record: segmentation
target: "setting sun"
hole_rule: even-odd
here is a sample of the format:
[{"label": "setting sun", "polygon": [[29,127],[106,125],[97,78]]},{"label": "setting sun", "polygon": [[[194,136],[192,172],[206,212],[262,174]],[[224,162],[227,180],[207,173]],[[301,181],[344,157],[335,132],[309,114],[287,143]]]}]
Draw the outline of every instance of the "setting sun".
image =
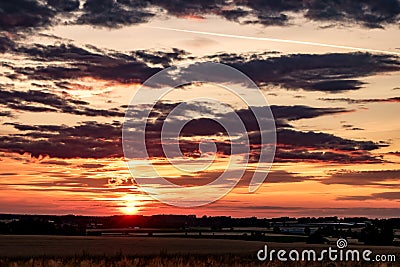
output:
[{"label": "setting sun", "polygon": [[130,215],[137,214],[140,209],[140,203],[138,197],[132,194],[128,194],[120,198],[120,201],[117,201],[123,206],[119,208],[120,211],[125,214]]},{"label": "setting sun", "polygon": [[122,207],[120,209],[123,213],[129,215],[136,214],[139,210],[139,208],[135,206],[131,205],[130,206]]}]

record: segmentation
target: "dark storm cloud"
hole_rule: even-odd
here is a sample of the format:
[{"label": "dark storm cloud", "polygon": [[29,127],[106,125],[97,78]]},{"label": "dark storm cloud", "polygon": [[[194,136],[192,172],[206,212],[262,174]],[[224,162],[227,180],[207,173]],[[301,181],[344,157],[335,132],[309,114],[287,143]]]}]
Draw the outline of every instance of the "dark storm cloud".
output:
[{"label": "dark storm cloud", "polygon": [[161,68],[152,68],[141,62],[131,62],[123,60],[117,60],[113,59],[108,62],[103,62],[106,64],[97,64],[93,62],[75,62],[69,65],[70,67],[51,66],[41,67],[42,66],[21,68],[17,69],[19,73],[27,76],[33,79],[44,80],[75,79],[85,77],[92,77],[97,79],[112,80],[124,83],[140,83],[144,81],[149,77],[161,70]]},{"label": "dark storm cloud", "polygon": [[65,161],[59,160],[44,160],[40,161],[40,164],[54,165],[63,166],[68,166],[72,165],[72,164]]},{"label": "dark storm cloud", "polygon": [[26,101],[48,105],[52,107],[59,108],[63,106],[63,104],[74,104],[87,105],[88,103],[84,101],[76,100],[67,98],[63,98],[57,95],[51,93],[40,91],[35,90],[21,91],[12,90],[0,89],[0,104],[6,105],[8,103],[18,103]]},{"label": "dark storm cloud", "polygon": [[[0,49],[26,57],[37,63],[23,67],[7,65],[14,73],[14,77],[26,76],[31,79],[44,80],[54,80],[58,83],[65,82],[58,80],[91,77],[98,79],[117,81],[123,83],[142,83],[148,78],[161,70],[185,59],[197,59],[215,61],[229,65],[238,69],[248,76],[259,85],[274,85],[294,90],[301,89],[309,91],[319,91],[333,93],[360,89],[363,84],[360,78],[378,74],[400,70],[400,62],[398,57],[380,54],[358,53],[304,54],[283,55],[277,56],[268,52],[256,54],[230,54],[226,53],[197,58],[184,51],[175,48],[169,51],[163,51],[141,50],[124,53],[101,49],[91,46],[79,47],[72,44],[45,45],[35,44],[30,45],[13,43],[5,36],[0,42]],[[194,73],[193,68],[197,69],[195,63],[183,69],[176,78],[185,81],[193,78],[206,79],[212,82],[219,82],[221,77],[215,74],[212,69],[207,68],[204,73]],[[165,80],[163,85],[168,85],[171,81]],[[236,81],[233,76],[232,82]]]},{"label": "dark storm cloud", "polygon": [[357,185],[358,186],[370,186],[393,187],[400,187],[400,170],[378,170],[376,171],[341,171],[334,173],[329,177],[321,181],[322,183],[327,184],[340,184],[353,186]]},{"label": "dark storm cloud", "polygon": [[87,49],[80,47],[78,47],[73,44],[64,43],[62,44],[53,45],[33,44],[24,44],[15,47],[15,52],[25,55],[34,60],[38,60],[46,62],[59,61],[69,62],[84,61],[90,61],[94,63],[100,63],[105,62],[111,58],[104,56],[102,52],[91,46],[94,50],[98,50],[93,52]]},{"label": "dark storm cloud", "polygon": [[[153,108],[149,118],[158,118],[152,123],[147,123],[147,130],[152,131],[160,131],[165,120],[171,111],[175,109],[179,105],[185,105],[180,107],[186,111],[196,111],[202,114],[209,114],[216,119],[215,120],[208,118],[191,119],[190,123],[185,126],[182,131],[182,136],[211,135],[216,135],[224,132],[222,125],[227,125],[230,123],[235,123],[230,121],[232,117],[232,113],[220,113],[217,111],[213,111],[213,106],[206,102],[201,104],[195,105],[184,103],[174,103],[158,102]],[[315,118],[320,116],[338,114],[353,111],[342,108],[318,108],[300,105],[286,106],[272,105],[270,108],[278,126],[287,127],[292,127],[285,121],[292,121],[302,119]],[[254,107],[250,108],[236,110],[235,112],[242,121],[247,131],[250,132],[259,130],[258,123],[253,113],[252,109],[255,111],[260,110],[267,109],[267,107]],[[137,120],[143,120],[139,116]],[[262,120],[267,118],[260,118],[262,124]]]},{"label": "dark storm cloud", "polygon": [[355,90],[360,89],[363,83],[359,81],[355,80],[332,80],[328,81],[316,82],[312,84],[310,84],[310,90],[313,91],[325,91],[327,90],[333,92],[339,92],[349,90]]},{"label": "dark storm cloud", "polygon": [[50,24],[51,19],[56,13],[50,9],[46,5],[42,5],[37,1],[17,0],[15,1],[0,1],[0,29],[9,31],[24,28],[44,26]]},{"label": "dark storm cloud", "polygon": [[36,112],[59,112],[78,115],[111,117],[113,116],[120,117],[124,116],[124,112],[117,109],[112,109],[106,110],[100,109],[96,109],[88,107],[89,103],[87,102],[67,97],[63,97],[52,93],[35,90],[21,91],[2,89],[0,86],[0,105],[2,105],[13,110]]},{"label": "dark storm cloud", "polygon": [[249,58],[245,55],[231,54],[224,54],[211,56],[206,58],[233,66],[247,75],[259,85],[268,84],[282,86],[288,89],[301,89],[309,91],[320,91],[333,93],[360,89],[363,83],[358,78],[369,76],[381,73],[396,71],[400,71],[400,62],[398,57],[387,55],[378,55],[366,53],[332,53],[323,55],[313,54],[300,54],[284,55],[266,58],[265,57]]},{"label": "dark storm cloud", "polygon": [[47,2],[48,6],[59,12],[68,12],[75,11],[79,8],[80,2],[79,0],[47,0]]},{"label": "dark storm cloud", "polygon": [[288,12],[293,12],[298,13],[303,12],[304,8],[304,4],[300,1],[250,1],[247,0],[243,1],[234,1],[235,7],[231,10],[226,10],[222,9],[219,14],[227,19],[244,24],[261,24],[265,26],[276,25],[282,26],[290,24],[290,15],[288,15]]},{"label": "dark storm cloud", "polygon": [[383,192],[381,193],[376,193],[372,194],[373,199],[374,198],[390,200],[395,200],[400,201],[400,192]]},{"label": "dark storm cloud", "polygon": [[113,61],[117,60],[130,62],[137,61],[141,61],[157,65],[168,66],[175,60],[179,60],[183,59],[188,55],[186,51],[175,48],[169,51],[138,50],[126,53],[123,53],[111,50],[103,50],[91,45],[87,45],[84,47],[79,47],[73,44],[67,43],[52,45],[33,44],[29,45],[25,44],[20,46],[15,45],[15,52],[23,54],[35,60],[39,60],[47,62],[57,61],[76,62],[88,61],[97,64],[112,65]]},{"label": "dark storm cloud", "polygon": [[121,138],[121,125],[119,122],[107,123],[85,122],[75,126],[57,125],[33,125],[11,124],[22,133],[0,137],[0,150],[4,151],[20,153],[29,153],[35,157],[42,155],[49,155],[50,157],[65,158],[97,158],[122,157]]},{"label": "dark storm cloud", "polygon": [[339,23],[342,22],[346,23],[348,22],[357,23],[369,28],[380,28],[387,24],[398,24],[400,12],[400,1],[396,0],[386,0],[382,1],[366,0],[359,1],[343,0],[336,1],[334,0],[323,1],[314,0],[310,1],[302,1],[307,10],[305,17],[309,18],[316,21],[327,21]]},{"label": "dark storm cloud", "polygon": [[325,115],[330,115],[348,112],[352,111],[344,108],[318,108],[306,106],[299,105],[289,106],[283,106],[271,105],[271,109],[276,119],[282,119],[291,121],[292,120],[297,120],[302,119],[313,118]]},{"label": "dark storm cloud", "polygon": [[0,111],[0,117],[3,117],[1,116],[6,117],[7,117],[11,116],[11,112],[7,111]]},{"label": "dark storm cloud", "polygon": [[83,164],[78,166],[78,167],[90,169],[96,169],[105,167],[107,165],[96,163],[87,163]]},{"label": "dark storm cloud", "polygon": [[22,30],[28,30],[33,28],[50,26],[58,22],[56,17],[62,16],[72,11],[76,11],[79,7],[79,0],[48,0],[47,3],[45,1],[29,0],[14,0],[12,1],[0,1],[0,30],[10,31],[12,32]]},{"label": "dark storm cloud", "polygon": [[13,49],[15,45],[15,44],[11,39],[6,36],[0,36],[0,53],[4,53],[9,51]]},{"label": "dark storm cloud", "polygon": [[343,124],[342,127],[347,130],[358,131],[365,130],[363,129],[358,127],[354,127],[354,125],[350,124]]},{"label": "dark storm cloud", "polygon": [[166,67],[170,66],[174,61],[177,61],[182,60],[187,58],[190,59],[195,59],[195,57],[189,56],[189,53],[183,50],[175,48],[174,48],[169,52],[145,50],[138,50],[131,52],[132,57],[135,59],[139,59],[147,63],[149,63]]},{"label": "dark storm cloud", "polygon": [[46,27],[67,22],[71,24],[83,24],[98,27],[116,28],[147,22],[155,16],[168,17],[182,17],[214,15],[242,24],[260,24],[266,26],[277,25],[281,26],[290,25],[294,22],[292,14],[298,15],[313,21],[326,22],[332,25],[352,25],[356,24],[369,28],[381,28],[390,24],[398,24],[400,11],[400,2],[396,0],[375,1],[371,0],[354,1],[348,0],[329,0],[322,2],[314,0],[292,1],[268,1],[236,0],[232,1],[224,0],[191,1],[175,0],[170,1],[156,0],[85,0],[81,8],[78,0],[49,0],[45,1],[31,0],[16,0],[12,1],[1,1],[0,6],[0,29],[13,32],[23,30],[30,30],[34,28]]},{"label": "dark storm cloud", "polygon": [[152,5],[160,7],[167,11],[169,15],[170,14],[178,17],[188,15],[200,15],[214,12],[221,8],[226,2],[225,0],[211,0],[195,1],[175,0],[171,1],[155,0],[148,0]]},{"label": "dark storm cloud", "polygon": [[290,150],[278,148],[276,152],[275,162],[300,162],[331,163],[351,164],[360,163],[381,163],[382,159],[378,157],[373,156],[367,152],[358,152],[353,154],[349,153],[344,153],[339,151],[335,152],[316,152],[310,151],[306,149],[294,149]]},{"label": "dark storm cloud", "polygon": [[124,25],[146,22],[156,13],[155,10],[159,10],[163,11],[168,15],[178,17],[193,16],[216,15],[220,16],[228,20],[244,24],[261,24],[265,26],[276,25],[290,25],[292,22],[292,13],[295,13],[311,20],[327,22],[335,24],[357,24],[369,28],[377,28],[385,26],[387,24],[394,24],[398,22],[400,11],[400,3],[396,0],[375,1],[371,0],[356,1],[344,0],[329,0],[322,3],[319,1],[269,1],[237,0],[233,1],[219,0],[193,1],[174,0],[170,1],[154,0],[145,1],[125,0],[116,1],[106,0],[96,1],[92,0],[88,0],[84,7],[84,14],[77,22],[110,27],[117,27]]},{"label": "dark storm cloud", "polygon": [[134,0],[87,0],[83,7],[83,14],[78,18],[77,23],[80,24],[85,24],[113,28],[117,28],[122,26],[148,22],[155,14],[147,10],[150,4],[146,1]]},{"label": "dark storm cloud", "polygon": [[[306,106],[297,105],[291,106],[284,106],[272,105],[271,108],[277,127],[292,127],[285,121],[292,121],[301,119],[314,118],[321,116],[349,112],[351,111],[343,108],[317,108]],[[206,118],[192,119],[182,130],[182,136],[195,136],[218,135],[225,132],[225,131],[222,125],[227,125],[234,122],[227,121],[232,117],[230,113],[225,114],[223,113],[215,113],[216,121]],[[250,132],[259,130],[258,123],[251,109],[247,108],[234,111],[242,121],[247,131]],[[163,121],[168,115],[179,103],[171,104],[167,104],[159,103],[155,108],[154,112],[159,115],[159,120],[156,121],[156,129],[161,130]],[[254,110],[261,109],[265,109],[268,107],[253,107]]]},{"label": "dark storm cloud", "polygon": [[[338,114],[352,111],[342,108],[318,108],[299,105],[287,106],[271,105],[270,108],[272,112],[275,122],[276,128],[294,128],[287,122],[290,121],[298,120],[302,119],[315,118],[320,116]],[[236,111],[237,114],[243,122],[245,127],[248,132],[252,132],[255,131],[252,138],[256,138],[259,128],[258,123],[251,109],[247,108],[248,109],[241,109]],[[267,107],[253,107],[253,110],[261,109],[265,109]],[[220,114],[221,118],[224,119],[224,114]],[[264,123],[261,120],[260,123]]]},{"label": "dark storm cloud", "polygon": [[229,20],[245,24],[261,24],[266,26],[275,25],[288,25],[292,23],[290,12],[302,15],[306,18],[316,21],[324,21],[336,24],[358,24],[368,28],[377,28],[382,27],[387,24],[395,24],[399,22],[400,6],[400,2],[396,0],[375,1],[371,0],[354,1],[348,0],[329,0],[321,2],[316,0],[308,1],[280,0],[276,1],[246,0],[225,1],[217,0],[211,0],[198,2],[181,1],[183,0],[163,1],[158,0],[151,1],[154,5],[160,6],[169,13],[177,16],[192,15],[216,14]]},{"label": "dark storm cloud", "polygon": [[[122,125],[116,122],[112,124],[104,124],[92,122],[86,122],[76,126],[54,125],[30,125],[14,123],[8,123],[21,133],[1,137],[0,150],[9,152],[30,153],[36,157],[40,155],[48,155],[52,157],[69,158],[80,157],[85,158],[122,157],[121,138]],[[348,112],[348,110],[337,108],[313,108],[305,106],[272,106],[272,110],[279,121],[277,134],[278,146],[276,157],[277,162],[295,162],[300,161],[350,163],[358,162],[363,163],[372,163],[383,162],[380,158],[372,156],[369,152],[378,148],[383,145],[368,141],[360,141],[345,139],[329,134],[324,133],[296,131],[287,127],[283,122],[307,118],[311,118],[343,112]],[[231,144],[223,127],[219,123],[207,118],[197,119],[190,118],[188,123],[181,132],[179,136],[204,137],[220,136],[216,142],[217,150],[221,156],[231,155]],[[179,103],[158,103],[150,115],[151,120],[147,120],[146,137],[146,143],[149,156],[160,157],[165,157],[161,144],[161,129],[168,114],[176,107]],[[250,160],[257,160],[260,148],[259,143],[260,134],[258,126],[250,110],[243,109],[236,111],[244,125],[249,136],[250,144]],[[185,111],[198,112],[202,113],[207,112],[213,114],[217,122],[229,123],[229,118],[223,113],[219,113],[206,104],[202,105],[186,104]],[[183,154],[195,158],[199,151],[199,142],[181,140],[180,147]],[[128,127],[134,130],[137,121],[146,120],[141,114],[141,109],[135,109],[136,113],[132,114]],[[240,138],[237,142],[241,142]]]},{"label": "dark storm cloud", "polygon": [[[346,139],[330,134],[319,132],[304,132],[291,129],[287,121],[297,120],[341,113],[351,111],[340,108],[315,108],[304,106],[270,106],[275,117],[277,128],[277,148],[275,162],[297,162],[301,161],[316,162],[328,162],[345,164],[356,163],[379,163],[383,161],[381,157],[372,155],[371,151],[386,145],[369,141],[361,141]],[[238,122],[231,121],[232,117],[227,113],[214,112],[210,118],[189,118],[188,122],[182,129],[179,136],[190,137],[207,137],[215,140],[217,151],[222,155],[231,155],[232,145],[229,140],[227,132],[223,126]],[[161,130],[168,115],[180,103],[157,103],[150,116],[152,120],[148,121],[146,129],[147,147],[150,156],[164,157],[161,139]],[[250,147],[250,159],[257,162],[260,151],[260,130],[256,119],[250,109],[241,109],[236,111],[249,136]],[[191,157],[198,157],[200,151],[199,142],[181,140],[179,144],[182,154]],[[201,109],[204,114],[210,112],[199,105],[184,109],[193,111]],[[144,119],[139,116],[134,119],[140,121]],[[244,142],[243,137],[234,142]],[[181,124],[176,121],[169,121],[168,123]],[[262,117],[260,123],[266,123]],[[255,107],[255,109],[261,109],[266,107]],[[131,125],[135,125],[134,120]],[[171,128],[175,129],[179,126]]]},{"label": "dark storm cloud", "polygon": [[[72,44],[46,45],[35,44],[33,45],[14,45],[12,52],[16,54],[25,56],[37,63],[36,65],[23,67],[9,66],[17,74],[26,76],[32,79],[41,80],[51,80],[74,79],[85,77],[90,77],[98,79],[117,81],[123,83],[141,83],[154,74],[162,70],[162,67],[168,67],[175,61],[181,60],[187,57],[187,53],[183,50],[175,49],[168,51],[139,50],[128,53],[122,53],[114,51],[102,50],[92,46],[78,47]],[[65,63],[60,67],[60,62]]]},{"label": "dark storm cloud", "polygon": [[[218,171],[209,172],[201,172],[194,176],[182,176],[175,178],[169,178],[167,179],[175,184],[183,186],[200,186],[205,185],[212,182],[218,178],[223,173]],[[267,178],[266,183],[297,183],[305,181],[314,178],[309,176],[299,176],[298,174],[280,170],[270,171]],[[254,172],[252,171],[246,171],[241,178],[237,185],[237,186],[246,187],[250,184],[251,179],[253,178]],[[231,178],[236,178],[237,172],[227,170],[225,175],[233,177]]]},{"label": "dark storm cloud", "polygon": [[337,197],[336,200],[343,201],[361,201],[370,200],[371,198],[371,196],[344,196],[340,197]]},{"label": "dark storm cloud", "polygon": [[[316,132],[310,131],[306,132],[287,129],[277,129],[277,149],[275,157],[275,162],[298,162],[302,161],[317,162],[328,162],[345,164],[356,163],[379,163],[383,162],[382,158],[378,156],[373,156],[370,151],[375,150],[382,146],[388,146],[385,144],[377,143],[370,141],[360,141],[342,138],[334,135],[321,132]],[[259,135],[256,133],[250,135],[253,144],[259,144]]]},{"label": "dark storm cloud", "polygon": [[286,148],[292,148],[301,147],[308,148],[325,149],[329,149],[339,151],[368,151],[377,149],[382,146],[386,146],[383,144],[378,144],[371,141],[357,141],[349,139],[345,139],[328,133],[308,131],[309,132],[297,131],[290,129],[278,129],[278,144],[284,144]]}]

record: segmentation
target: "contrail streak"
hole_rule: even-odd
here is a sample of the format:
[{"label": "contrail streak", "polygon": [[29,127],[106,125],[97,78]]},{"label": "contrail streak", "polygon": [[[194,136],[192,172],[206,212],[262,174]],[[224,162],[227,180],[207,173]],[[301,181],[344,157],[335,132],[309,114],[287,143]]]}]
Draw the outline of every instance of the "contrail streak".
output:
[{"label": "contrail streak", "polygon": [[284,43],[298,44],[307,45],[336,48],[356,51],[360,51],[380,53],[396,55],[399,56],[400,52],[396,52],[383,50],[355,47],[329,44],[312,42],[302,41],[283,39],[272,38],[260,37],[256,37],[237,35],[219,33],[199,31],[188,30],[171,28],[151,26],[147,26],[147,27],[156,29],[173,31],[198,34],[214,36],[241,39],[253,40],[262,41],[266,41]]}]

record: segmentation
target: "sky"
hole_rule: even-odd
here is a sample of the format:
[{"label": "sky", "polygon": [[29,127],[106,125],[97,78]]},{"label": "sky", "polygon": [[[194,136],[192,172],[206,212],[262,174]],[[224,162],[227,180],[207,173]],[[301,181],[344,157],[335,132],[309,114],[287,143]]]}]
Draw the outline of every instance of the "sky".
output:
[{"label": "sky", "polygon": [[[0,213],[108,215],[117,214],[180,214],[271,217],[288,216],[364,216],[373,218],[396,217],[400,214],[400,127],[398,116],[400,109],[400,0],[259,1],[211,0],[202,1],[116,0],[17,0],[0,2],[0,107]],[[261,98],[254,97],[251,89],[235,80],[221,82],[221,77],[211,69],[201,75],[209,83],[193,83],[175,88],[157,100],[154,106],[146,102],[132,106],[132,99],[140,92],[145,92],[146,99],[151,99],[170,83],[166,80],[154,86],[142,85],[152,76],[167,68],[186,64],[182,73],[171,72],[171,79],[190,79],[197,64],[206,62],[225,64],[243,73],[257,85]],[[162,178],[188,189],[185,195],[175,197],[188,200],[200,198],[225,185],[209,186],[223,173],[238,181],[234,189],[212,203],[196,207],[182,207],[162,203],[156,195],[149,195],[137,184],[139,177],[151,178],[150,188],[164,188],[158,181]],[[252,107],[242,99],[246,97],[253,101],[265,98],[266,102],[253,108],[274,116],[259,118],[261,126],[270,125],[273,118],[276,132],[276,149],[272,165],[261,161],[263,127],[256,125]],[[127,126],[134,133],[142,134],[137,125],[146,121],[146,157],[141,153],[124,155],[122,133]],[[160,140],[160,132],[169,122],[171,126],[184,125],[179,133],[174,129],[166,133],[179,136],[174,140]],[[256,173],[269,175],[254,193],[249,192],[251,177]],[[163,147],[177,143],[182,155],[166,155]],[[244,131],[228,136],[226,126],[244,126]],[[157,171],[157,176],[150,175],[143,166],[150,163]],[[239,95],[227,90],[225,85],[240,88]],[[208,151],[201,143],[214,145],[215,151]],[[200,193],[190,194],[190,188],[201,188]],[[260,170],[256,167],[266,163],[270,168]],[[151,108],[150,117],[144,114],[145,108]],[[235,145],[243,150],[233,152]],[[172,114],[180,106],[178,114]]]}]

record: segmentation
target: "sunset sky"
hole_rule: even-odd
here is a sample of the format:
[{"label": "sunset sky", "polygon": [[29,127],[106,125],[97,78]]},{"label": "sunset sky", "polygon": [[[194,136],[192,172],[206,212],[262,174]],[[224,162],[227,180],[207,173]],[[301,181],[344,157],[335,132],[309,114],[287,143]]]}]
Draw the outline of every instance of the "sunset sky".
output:
[{"label": "sunset sky", "polygon": [[[283,216],[339,216],[398,217],[400,213],[400,22],[400,0],[261,1],[211,0],[202,1],[162,0],[16,0],[0,2],[0,58],[0,213],[109,215],[116,214],[182,214],[272,217]],[[224,63],[241,71],[256,83],[267,100],[275,119],[277,140],[275,158],[267,179],[255,193],[248,193],[249,180],[255,171],[256,162],[249,163],[241,180],[233,191],[212,204],[194,208],[182,208],[163,204],[140,190],[128,170],[122,147],[122,127],[127,109],[135,93],[147,79],[165,68],[185,63],[191,65],[199,62],[213,62]],[[218,125],[203,117],[212,116],[219,120],[227,120],[228,107],[238,113],[250,136],[258,135],[248,108],[239,97],[213,84],[193,84],[175,89],[157,103],[148,126],[153,130],[146,141],[151,161],[163,177],[187,187],[207,184],[224,172],[230,159],[241,155],[229,153],[225,134]],[[181,102],[187,109],[179,118],[193,120],[182,132],[182,152],[193,166],[208,160],[210,155],[197,156],[199,140],[207,139],[216,141],[218,152],[212,155],[212,164],[196,172],[184,173],[173,167],[162,152],[157,137],[158,124]],[[192,103],[191,98],[214,98],[224,104],[219,106],[207,101]],[[131,106],[130,120],[142,121],[139,108]],[[159,88],[146,88],[151,95]],[[143,159],[138,157],[135,161],[140,165]],[[257,159],[257,148],[252,155]]]}]

